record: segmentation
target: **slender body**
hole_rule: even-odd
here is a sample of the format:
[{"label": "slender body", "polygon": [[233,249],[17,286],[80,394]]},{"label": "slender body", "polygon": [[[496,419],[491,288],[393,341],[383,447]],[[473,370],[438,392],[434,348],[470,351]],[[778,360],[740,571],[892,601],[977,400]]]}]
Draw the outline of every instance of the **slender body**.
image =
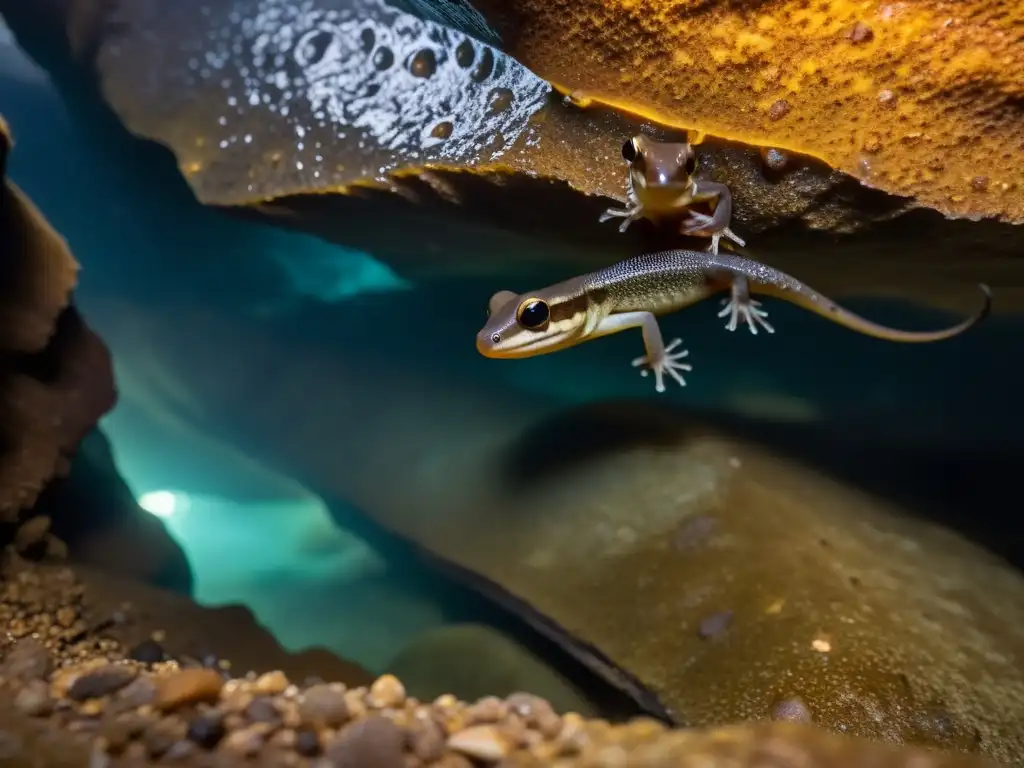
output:
[{"label": "slender body", "polygon": [[[639,134],[629,140],[622,146],[622,155],[629,165],[627,181],[627,205],[623,208],[609,208],[599,218],[600,222],[622,217],[619,231],[624,232],[632,222],[639,218],[647,218],[653,221],[680,220],[680,234],[711,238],[711,251],[718,254],[720,238],[727,237],[743,247],[746,243],[731,231],[732,197],[727,185],[694,178],[697,164],[696,152],[688,142],[659,142]],[[706,214],[691,210],[693,205],[707,205],[712,213]]]},{"label": "slender body", "polygon": [[758,301],[751,299],[751,293],[777,297],[813,312],[854,331],[888,341],[910,343],[933,342],[957,336],[983,320],[991,309],[991,292],[983,283],[984,305],[976,315],[950,328],[923,333],[887,328],[856,315],[787,274],[753,260],[730,254],[681,250],[670,250],[636,257],[595,272],[576,277],[538,291],[521,294],[501,290],[490,299],[488,323],[477,334],[476,347],[483,356],[494,358],[521,358],[550,353],[629,328],[641,328],[646,353],[631,362],[644,375],[653,370],[656,390],[663,393],[665,373],[684,386],[683,372],[693,370],[684,360],[689,352],[679,348],[681,338],[665,344],[655,317],[687,307],[724,290],[730,293],[718,315],[727,318],[726,328],[732,332],[744,323],[754,335],[760,329],[775,333]]}]

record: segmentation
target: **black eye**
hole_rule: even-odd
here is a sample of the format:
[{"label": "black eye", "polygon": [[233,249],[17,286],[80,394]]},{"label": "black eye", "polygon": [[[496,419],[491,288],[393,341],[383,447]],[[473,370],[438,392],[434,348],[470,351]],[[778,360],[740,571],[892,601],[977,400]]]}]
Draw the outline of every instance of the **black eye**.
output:
[{"label": "black eye", "polygon": [[495,344],[497,344],[501,341],[501,337],[499,333],[494,333],[491,337],[491,342]]},{"label": "black eye", "polygon": [[623,157],[626,161],[631,163],[635,161],[638,153],[637,148],[632,138],[623,144],[621,152]]},{"label": "black eye", "polygon": [[543,301],[535,299],[531,299],[522,303],[519,308],[517,315],[518,322],[527,329],[536,329],[542,326],[548,321],[550,313],[548,305]]},{"label": "black eye", "polygon": [[697,163],[697,159],[695,154],[691,152],[688,156],[685,163],[684,168],[687,175],[691,175],[695,172]]}]

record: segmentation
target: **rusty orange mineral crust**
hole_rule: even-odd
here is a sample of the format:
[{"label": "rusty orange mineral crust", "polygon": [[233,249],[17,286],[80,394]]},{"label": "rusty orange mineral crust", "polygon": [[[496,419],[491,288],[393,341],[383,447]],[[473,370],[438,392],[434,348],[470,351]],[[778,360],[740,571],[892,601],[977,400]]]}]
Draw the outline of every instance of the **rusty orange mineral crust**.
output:
[{"label": "rusty orange mineral crust", "polygon": [[1001,0],[908,0],[901,2],[834,0],[766,0],[754,3],[726,3],[719,0],[578,0],[571,4],[537,0],[517,0],[510,12],[504,0],[474,0],[474,4],[499,26],[510,53],[558,88],[594,102],[603,102],[666,123],[755,144],[812,154],[874,187],[909,197],[954,217],[996,217],[1015,223],[1024,222],[1024,3]]}]

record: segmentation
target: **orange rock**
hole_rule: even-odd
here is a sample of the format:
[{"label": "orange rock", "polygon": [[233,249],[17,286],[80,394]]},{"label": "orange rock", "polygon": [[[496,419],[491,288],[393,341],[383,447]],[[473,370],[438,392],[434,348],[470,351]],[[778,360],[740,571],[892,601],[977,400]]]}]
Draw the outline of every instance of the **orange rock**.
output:
[{"label": "orange rock", "polygon": [[956,218],[994,216],[1010,222],[1024,222],[1024,39],[1024,4],[991,0],[964,0],[955,4],[938,0],[772,0],[751,4],[704,0],[581,0],[572,4],[533,0],[472,0],[502,34],[509,53],[582,104],[606,103],[664,123],[756,144],[811,154],[871,185],[899,195],[906,195]]}]

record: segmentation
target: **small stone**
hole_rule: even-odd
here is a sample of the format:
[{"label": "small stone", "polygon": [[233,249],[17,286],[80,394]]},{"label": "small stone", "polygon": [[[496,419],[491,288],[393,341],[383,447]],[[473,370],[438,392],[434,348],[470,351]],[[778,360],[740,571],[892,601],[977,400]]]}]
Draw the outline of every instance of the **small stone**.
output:
[{"label": "small stone", "polygon": [[103,699],[94,698],[96,699],[88,699],[82,703],[78,710],[79,715],[86,717],[97,717],[102,714],[105,708],[105,704]]},{"label": "small stone", "polygon": [[456,733],[449,737],[446,745],[451,749],[475,759],[494,762],[506,757],[509,753],[509,745],[501,736],[496,726],[492,725],[480,725],[471,727]]},{"label": "small stone", "polygon": [[343,728],[325,750],[325,754],[335,768],[387,768],[404,765],[405,734],[393,721],[379,715],[371,715],[365,718],[349,724]]},{"label": "small stone", "polygon": [[144,676],[139,676],[120,691],[115,701],[117,709],[122,710],[133,709],[153,703],[157,695],[157,686],[151,678]]},{"label": "small stone", "polygon": [[871,41],[874,35],[873,30],[868,25],[863,22],[858,21],[854,25],[849,34],[849,38],[854,44],[858,44]]},{"label": "small stone", "polygon": [[257,723],[240,730],[229,733],[222,743],[222,749],[236,753],[247,757],[255,755],[263,748],[269,729],[268,725],[264,723]]},{"label": "small stone", "polygon": [[159,643],[152,639],[146,639],[132,648],[128,653],[128,658],[149,665],[160,663],[165,660],[165,652],[163,648]]},{"label": "small stone", "polygon": [[368,703],[372,706],[378,708],[397,707],[405,700],[406,694],[403,684],[393,675],[385,674],[374,681],[369,692]]},{"label": "small stone", "polygon": [[515,693],[508,698],[506,703],[510,709],[520,715],[528,726],[538,729],[546,738],[552,738],[560,732],[562,727],[561,718],[554,711],[549,702],[542,698],[535,695],[523,693]]},{"label": "small stone", "polygon": [[277,695],[282,693],[289,687],[289,680],[281,670],[276,670],[262,675],[256,681],[255,686],[256,690],[260,693],[271,695]]},{"label": "small stone", "polygon": [[787,100],[783,99],[778,99],[770,107],[768,111],[768,116],[770,120],[775,121],[779,120],[786,116],[791,111],[791,106]]},{"label": "small stone", "polygon": [[162,758],[167,761],[182,761],[192,757],[196,750],[196,745],[189,741],[184,740],[180,740],[172,744]]},{"label": "small stone", "polygon": [[315,731],[309,730],[301,730],[296,733],[294,748],[297,753],[306,757],[311,757],[320,753],[320,744],[318,735]]},{"label": "small stone", "polygon": [[350,714],[343,691],[337,690],[326,684],[318,684],[309,688],[303,693],[299,703],[299,716],[302,723],[313,728],[336,728],[344,724],[349,718]]},{"label": "small stone", "polygon": [[41,643],[34,639],[28,638],[19,641],[6,655],[0,668],[0,676],[19,682],[44,679],[49,675],[52,668],[52,660],[49,652]]},{"label": "small stone", "polygon": [[895,104],[896,96],[892,90],[888,89],[882,89],[878,95],[878,100],[881,105],[886,106],[890,106]]},{"label": "small stone", "polygon": [[413,754],[425,763],[431,763],[440,759],[445,751],[445,734],[441,726],[432,720],[428,719],[416,724],[410,738],[410,746]]},{"label": "small stone", "polygon": [[506,717],[509,711],[509,705],[501,699],[495,696],[490,696],[481,699],[467,708],[467,716],[469,724],[484,724],[497,722]]},{"label": "small stone", "polygon": [[157,684],[157,697],[155,704],[160,710],[171,710],[189,704],[194,704],[202,702],[213,703],[217,701],[224,683],[222,676],[216,671],[202,668],[180,670],[160,679]]},{"label": "small stone", "polygon": [[971,180],[970,185],[975,191],[982,192],[987,191],[989,184],[989,178],[986,176],[974,176]]},{"label": "small stone", "polygon": [[773,708],[771,714],[771,719],[777,721],[783,721],[807,723],[811,723],[813,719],[809,710],[800,698],[794,697],[776,703]]},{"label": "small stone", "polygon": [[166,718],[155,723],[146,729],[142,735],[142,740],[146,748],[147,754],[152,758],[158,758],[166,754],[175,743],[185,737],[186,727],[182,721],[170,718]]},{"label": "small stone", "polygon": [[206,749],[214,749],[224,736],[225,730],[222,718],[215,715],[204,715],[196,718],[190,722],[187,731],[187,738]]},{"label": "small stone", "polygon": [[155,722],[152,718],[130,715],[126,717],[106,717],[100,727],[99,736],[106,741],[108,747],[107,751],[113,754],[119,754],[138,736]]},{"label": "small stone", "polygon": [[258,722],[275,724],[280,722],[281,717],[274,703],[273,699],[268,696],[259,696],[254,698],[245,709],[245,714],[248,719],[254,722]]},{"label": "small stone", "polygon": [[109,664],[97,670],[78,677],[71,685],[67,692],[67,697],[75,701],[84,701],[88,699],[97,699],[114,693],[123,688],[137,678],[136,670],[125,665]]},{"label": "small stone", "polygon": [[32,717],[40,717],[49,715],[52,711],[54,702],[50,694],[50,687],[44,680],[33,680],[19,690],[15,698],[15,706],[19,712]]},{"label": "small stone", "polygon": [[28,520],[18,528],[13,542],[16,550],[20,553],[24,553],[38,544],[44,543],[49,532],[51,524],[51,518],[45,515],[38,515]]},{"label": "small stone", "polygon": [[720,611],[709,616],[702,620],[699,629],[699,634],[701,638],[709,639],[717,636],[725,632],[731,624],[734,615],[732,611]]},{"label": "small stone", "polygon": [[60,626],[67,629],[74,625],[78,618],[77,611],[71,607],[65,606],[58,609],[55,613],[55,619]]},{"label": "small stone", "polygon": [[286,729],[282,729],[274,732],[268,741],[269,745],[276,748],[290,750],[294,749],[296,740],[296,734],[294,730]]}]

